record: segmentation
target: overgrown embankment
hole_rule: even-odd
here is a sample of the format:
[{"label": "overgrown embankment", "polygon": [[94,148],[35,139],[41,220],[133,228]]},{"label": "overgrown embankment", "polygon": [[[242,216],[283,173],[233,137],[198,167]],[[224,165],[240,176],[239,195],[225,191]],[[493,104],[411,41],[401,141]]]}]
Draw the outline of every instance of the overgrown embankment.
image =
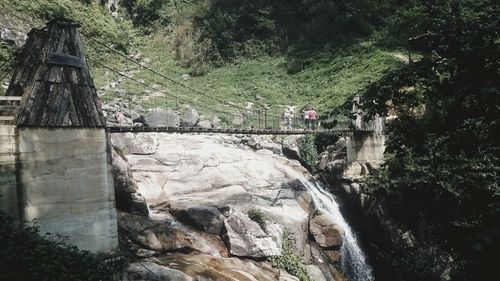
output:
[{"label": "overgrown embankment", "polygon": [[[134,97],[138,104],[147,108],[160,105],[176,109],[192,106],[198,101],[213,109],[197,109],[207,114],[215,114],[215,110],[233,112],[241,110],[203,98],[197,93],[154,74],[127,61],[89,38],[96,39],[117,50],[132,59],[148,66],[172,79],[213,97],[223,99],[241,108],[252,102],[255,109],[269,108],[270,114],[280,116],[286,105],[313,106],[318,108],[322,116],[333,107],[340,105],[352,94],[401,64],[401,59],[395,55],[401,46],[381,47],[379,31],[385,24],[379,19],[391,11],[380,5],[374,10],[372,1],[364,1],[370,5],[357,3],[352,8],[346,3],[335,4],[322,1],[314,1],[308,4],[297,1],[285,5],[279,1],[166,1],[121,1],[116,12],[111,13],[94,1],[59,0],[55,1],[38,0],[34,1],[0,1],[7,22],[21,22],[25,33],[33,26],[41,27],[48,20],[64,17],[81,22],[88,57],[160,89],[193,101],[184,103],[159,97],[156,105],[151,97],[153,90],[131,81],[121,81],[118,75],[91,61],[94,78],[104,100],[124,101]],[[15,50],[14,46],[3,43],[2,59]]]}]

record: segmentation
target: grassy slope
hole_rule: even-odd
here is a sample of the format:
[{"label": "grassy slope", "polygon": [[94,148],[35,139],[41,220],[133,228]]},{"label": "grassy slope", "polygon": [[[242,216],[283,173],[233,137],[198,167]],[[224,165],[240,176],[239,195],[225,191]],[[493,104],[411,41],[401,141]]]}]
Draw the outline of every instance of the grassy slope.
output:
[{"label": "grassy slope", "polygon": [[[152,61],[148,65],[171,78],[198,90],[210,96],[214,96],[242,107],[248,102],[256,103],[257,109],[264,104],[271,105],[272,114],[280,115],[285,105],[310,105],[318,108],[320,113],[342,104],[346,98],[400,63],[391,53],[377,48],[372,39],[366,39],[330,50],[310,52],[300,59],[307,62],[306,67],[298,73],[288,74],[286,70],[287,59],[283,57],[262,57],[255,59],[242,59],[224,67],[213,69],[204,76],[182,79],[182,74],[189,71],[178,66],[168,51],[167,41],[160,36],[150,37],[137,36],[138,32],[132,28],[129,21],[113,19],[104,12],[101,7],[95,4],[85,5],[73,0],[10,0],[0,0],[2,13],[29,21],[32,26],[43,26],[46,19],[61,13],[82,23],[83,34],[117,46],[122,45],[134,46],[142,54],[142,58],[148,58]],[[142,80],[148,84],[157,84],[159,88],[169,93],[183,97],[188,100],[190,105],[209,115],[225,115],[220,112],[215,113],[212,109],[227,112],[233,112],[239,110],[186,89],[137,67],[106,51],[101,47],[88,40],[86,42],[88,56],[113,67],[121,71],[135,69],[134,78]],[[148,89],[133,82],[122,82],[110,92],[101,91],[100,95],[106,100],[118,99],[127,102],[127,95],[134,95],[133,102],[148,107],[158,106],[178,108],[187,105],[172,98],[162,98],[163,93],[158,93],[156,99],[151,95],[154,90]],[[95,82],[99,88],[117,80],[117,76],[99,66],[91,64]],[[200,109],[201,105],[206,105],[209,109]],[[147,98],[137,98],[138,94]],[[114,92],[126,92],[119,95]],[[265,99],[256,99],[257,95]]]},{"label": "grassy slope", "polygon": [[[262,57],[255,59],[242,59],[226,66],[214,69],[204,76],[194,77],[184,80],[181,76],[189,71],[178,66],[171,56],[165,55],[166,46],[158,42],[145,44],[142,49],[143,55],[151,60],[150,66],[168,77],[198,90],[210,96],[214,96],[231,102],[243,108],[247,102],[255,102],[257,109],[265,104],[271,105],[271,111],[276,115],[280,114],[286,105],[310,105],[318,108],[320,112],[324,112],[345,102],[346,98],[365,86],[371,81],[375,81],[388,71],[401,63],[399,59],[395,57],[393,53],[377,48],[372,40],[364,40],[353,44],[348,47],[342,47],[332,51],[316,52],[306,60],[310,62],[300,73],[288,74],[286,70],[286,58],[281,56],[273,57]],[[197,100],[224,111],[233,111],[238,110],[222,105],[217,102],[165,80],[146,71],[142,71],[133,76],[153,84],[158,84],[169,93],[182,96],[189,100]],[[144,87],[131,83],[123,83],[120,87],[133,94],[144,93]],[[169,108],[174,104],[172,97],[164,100],[159,93],[156,103],[163,107],[166,101]],[[151,98],[148,104],[152,106],[154,102]],[[257,99],[258,95],[265,99]]]}]

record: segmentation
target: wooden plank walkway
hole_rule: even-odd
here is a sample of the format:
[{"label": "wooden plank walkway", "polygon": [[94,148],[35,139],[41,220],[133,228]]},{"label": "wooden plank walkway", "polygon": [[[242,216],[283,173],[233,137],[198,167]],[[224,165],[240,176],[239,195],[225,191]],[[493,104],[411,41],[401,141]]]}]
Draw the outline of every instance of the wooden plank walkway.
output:
[{"label": "wooden plank walkway", "polygon": [[373,130],[357,130],[350,128],[319,129],[317,130],[287,130],[265,129],[218,129],[210,128],[188,127],[152,127],[144,126],[134,127],[124,126],[122,127],[106,127],[106,131],[113,133],[125,133],[129,132],[138,133],[152,132],[171,133],[204,133],[211,134],[209,133],[226,134],[244,134],[267,135],[296,135],[313,134],[327,132],[350,133],[356,132],[359,133],[369,133]]}]

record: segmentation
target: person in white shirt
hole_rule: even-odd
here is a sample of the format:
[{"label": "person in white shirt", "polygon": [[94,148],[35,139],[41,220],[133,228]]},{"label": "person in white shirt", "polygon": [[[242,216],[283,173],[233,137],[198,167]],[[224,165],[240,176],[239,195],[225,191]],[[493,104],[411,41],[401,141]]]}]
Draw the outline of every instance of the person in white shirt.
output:
[{"label": "person in white shirt", "polygon": [[303,113],[304,123],[306,129],[310,129],[309,111],[309,109],[307,106]]}]

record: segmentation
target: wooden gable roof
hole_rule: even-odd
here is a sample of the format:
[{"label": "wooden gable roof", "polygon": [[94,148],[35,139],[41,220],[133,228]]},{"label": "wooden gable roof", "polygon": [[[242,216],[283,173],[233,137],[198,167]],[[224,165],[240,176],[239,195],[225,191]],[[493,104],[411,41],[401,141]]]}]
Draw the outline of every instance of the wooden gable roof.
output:
[{"label": "wooden gable roof", "polygon": [[106,123],[101,108],[101,103],[97,95],[87,64],[77,24],[63,21],[52,21],[46,28],[39,30],[32,30],[28,35],[28,39],[18,58],[19,63],[16,68],[12,79],[5,95],[10,96],[23,96],[15,121],[18,126],[53,127],[104,127]]}]

